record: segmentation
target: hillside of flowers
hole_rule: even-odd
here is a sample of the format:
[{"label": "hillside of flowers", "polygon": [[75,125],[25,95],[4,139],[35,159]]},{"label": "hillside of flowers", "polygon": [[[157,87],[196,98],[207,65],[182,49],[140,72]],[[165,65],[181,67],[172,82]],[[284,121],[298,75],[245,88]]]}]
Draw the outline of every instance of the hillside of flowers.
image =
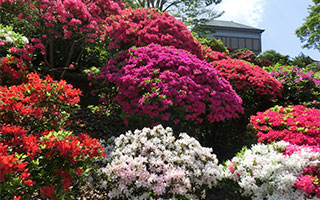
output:
[{"label": "hillside of flowers", "polygon": [[273,199],[297,200],[320,199],[320,109],[320,81],[317,75],[304,68],[293,66],[284,66],[259,58],[250,50],[229,50],[218,40],[203,38],[192,32],[182,23],[168,13],[152,9],[130,7],[128,3],[117,0],[36,0],[32,1],[16,0],[1,0],[0,5],[0,200],[56,199],[61,200],[83,199],[92,200],[117,199],[170,199],[189,200],[254,199],[258,200]]}]

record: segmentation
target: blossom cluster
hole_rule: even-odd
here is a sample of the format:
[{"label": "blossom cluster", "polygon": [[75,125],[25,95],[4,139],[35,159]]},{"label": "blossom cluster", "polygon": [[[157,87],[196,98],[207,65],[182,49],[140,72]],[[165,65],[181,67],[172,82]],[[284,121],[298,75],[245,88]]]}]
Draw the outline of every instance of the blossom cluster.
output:
[{"label": "blossom cluster", "polygon": [[[26,37],[21,34],[17,33],[13,31],[12,27],[8,26],[3,26],[5,25],[0,24],[0,45],[1,51],[3,46],[10,44],[10,46],[14,46],[18,48],[22,48],[26,45],[25,44],[29,43],[29,41]],[[0,51],[0,52],[3,57],[2,53],[4,52]]]},{"label": "blossom cluster", "polygon": [[[108,15],[118,14],[123,6],[122,3],[109,0],[66,0],[62,1],[50,0],[37,0],[32,2],[23,0],[1,0],[0,5],[5,6],[15,6],[15,15],[21,20],[23,19],[29,23],[35,23],[36,27],[46,26],[49,35],[42,35],[42,39],[46,39],[53,36],[54,38],[60,37],[69,38],[81,33],[87,33],[89,38],[97,38],[97,32],[101,29],[105,19]],[[18,7],[14,5],[17,3],[21,4]]]},{"label": "blossom cluster", "polygon": [[285,105],[296,105],[301,104],[312,107],[320,108],[320,79],[316,77],[314,73],[298,67],[296,66],[275,66],[268,69],[272,76],[282,83],[283,87],[283,97],[278,104]]},{"label": "blossom cluster", "polygon": [[139,47],[143,47],[153,43],[165,46],[173,46],[179,49],[184,49],[202,59],[203,57],[199,41],[195,41],[191,33],[183,23],[167,13],[161,13],[153,9],[142,9],[144,8],[135,9],[129,8],[121,11],[119,15],[111,16],[107,18],[105,33],[111,40],[109,46],[110,49],[118,48],[119,49],[126,50],[133,46]]},{"label": "blossom cluster", "polygon": [[302,145],[309,145],[320,146],[320,139],[319,135],[320,131],[320,110],[316,109],[310,109],[300,105],[286,107],[276,106],[269,109],[264,112],[258,112],[256,116],[251,116],[250,122],[250,126],[254,134],[259,138],[257,142],[270,142],[274,141],[283,140],[289,142],[293,144]]},{"label": "blossom cluster", "polygon": [[201,123],[205,121],[213,122],[236,117],[243,112],[242,101],[232,88],[228,81],[219,76],[219,72],[213,68],[206,62],[200,60],[186,51],[172,47],[163,47],[159,45],[152,44],[148,46],[136,49],[132,48],[128,51],[121,54],[115,59],[111,59],[108,64],[103,68],[102,72],[98,78],[111,83],[118,88],[115,98],[116,102],[121,105],[123,113],[132,116],[136,114],[140,116],[147,116],[151,118],[159,118],[166,121],[170,120],[177,122],[185,120],[195,123]]},{"label": "blossom cluster", "polygon": [[80,180],[83,173],[87,168],[88,164],[100,156],[104,155],[102,148],[97,139],[91,139],[88,135],[82,134],[75,136],[68,132],[57,132],[47,131],[32,133],[23,127],[13,125],[5,124],[0,127],[0,187],[1,191],[0,196],[1,199],[7,199],[16,195],[27,199],[39,197],[51,199],[58,198],[65,195],[66,192],[70,191],[70,186],[77,182],[75,180]]},{"label": "blossom cluster", "polygon": [[76,105],[80,100],[81,91],[72,87],[72,85],[66,83],[65,81],[61,80],[59,82],[54,80],[49,76],[42,80],[37,73],[31,73],[27,75],[28,80],[26,83],[19,85],[13,85],[9,87],[5,86],[0,86],[0,124],[8,123],[16,125],[20,125],[28,128],[42,130],[48,129],[50,130],[54,129],[57,130],[64,125],[71,112],[76,109]]},{"label": "blossom cluster", "polygon": [[213,62],[214,61],[226,59],[230,59],[230,57],[229,57],[224,53],[226,52],[222,52],[214,51],[209,47],[204,45],[201,45],[202,51],[203,51],[204,59],[205,60],[209,63]]},{"label": "blossom cluster", "polygon": [[[274,78],[260,67],[256,65],[253,65],[244,61],[239,60],[235,59],[225,59],[223,60],[218,60],[211,63],[212,66],[219,71],[222,76],[229,81],[240,96],[244,99],[250,99],[256,97],[257,101],[258,97],[271,100],[281,96],[282,84]],[[244,102],[245,103],[251,103],[249,102]],[[248,97],[248,95],[252,95]]]},{"label": "blossom cluster", "polygon": [[283,141],[272,143],[273,144],[257,144],[252,146],[251,149],[244,149],[235,157],[225,163],[224,172],[224,178],[233,180],[238,184],[243,195],[251,197],[253,199],[267,199],[271,200],[284,199],[295,199],[299,200],[312,199],[320,199],[320,188],[318,183],[320,160],[320,149],[313,147],[292,145]]},{"label": "blossom cluster", "polygon": [[43,52],[44,47],[41,43],[40,45],[38,40],[33,40],[29,43],[28,39],[24,36],[18,33],[14,32],[10,26],[4,26],[0,24],[0,56],[2,57],[0,61],[0,85],[7,85],[16,84],[24,81],[27,70],[30,66],[33,55],[38,48]]},{"label": "blossom cluster", "polygon": [[102,174],[109,178],[101,182],[100,187],[106,189],[109,199],[205,199],[205,189],[216,185],[221,176],[221,169],[218,164],[218,161],[211,148],[202,147],[198,141],[182,132],[178,138],[174,137],[173,133],[171,128],[164,128],[160,125],[151,128],[145,128],[141,130],[129,131],[124,135],[120,135],[115,141],[114,149],[110,156],[112,161],[105,167],[100,169]]}]

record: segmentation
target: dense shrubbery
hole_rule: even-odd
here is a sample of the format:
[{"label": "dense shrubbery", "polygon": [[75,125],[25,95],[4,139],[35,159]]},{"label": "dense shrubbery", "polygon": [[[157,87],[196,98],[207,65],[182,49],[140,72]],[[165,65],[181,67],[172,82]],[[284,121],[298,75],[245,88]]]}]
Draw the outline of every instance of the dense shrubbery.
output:
[{"label": "dense shrubbery", "polygon": [[224,170],[226,179],[230,179],[238,183],[239,189],[244,196],[248,196],[254,199],[316,199],[320,198],[318,179],[319,181],[319,167],[320,149],[312,147],[291,145],[285,142],[276,142],[278,143],[266,144],[260,144],[254,145],[249,149],[244,149],[231,160],[226,162]]},{"label": "dense shrubbery", "polygon": [[236,117],[243,111],[241,105],[241,99],[237,96],[229,83],[224,79],[220,77],[218,72],[207,63],[198,59],[194,56],[183,50],[151,44],[147,47],[135,49],[131,48],[130,50],[119,55],[116,60],[112,59],[104,68],[98,79],[112,83],[115,87],[119,88],[114,95],[116,102],[120,104],[124,114],[131,115],[144,115],[157,120],[173,121],[177,122],[186,120],[192,123],[201,123],[205,121],[213,122]]},{"label": "dense shrubbery", "polygon": [[276,106],[269,109],[264,112],[260,112],[255,116],[251,116],[250,124],[253,132],[258,138],[258,142],[269,142],[283,140],[289,142],[293,144],[302,145],[309,145],[320,146],[320,139],[319,135],[320,131],[320,110],[316,109],[310,109],[305,107],[301,105],[284,107]]},{"label": "dense shrubbery", "polygon": [[256,106],[258,107],[262,105],[266,102],[270,101],[280,96],[281,96],[282,84],[271,76],[259,66],[250,64],[244,61],[233,59],[226,59],[224,60],[218,60],[211,63],[214,68],[218,70],[223,77],[230,82],[239,95],[243,100],[244,106],[252,108]]},{"label": "dense shrubbery", "polygon": [[257,65],[261,67],[268,66],[272,65],[272,62],[266,59],[257,57],[254,52],[251,51],[247,49],[240,49],[236,50],[230,51],[230,57],[234,59],[238,59],[246,61],[251,63],[255,65]]},{"label": "dense shrubbery", "polygon": [[164,129],[160,124],[152,129],[146,128],[142,130],[129,131],[125,135],[121,135],[113,141],[115,144],[113,152],[109,155],[111,160],[106,167],[100,169],[102,173],[108,178],[101,182],[100,187],[104,189],[108,192],[108,199],[172,199],[204,199],[206,195],[206,189],[215,186],[221,177],[221,169],[218,165],[218,161],[211,148],[205,148],[201,146],[199,142],[185,133],[181,133],[179,137],[175,138],[171,128]]},{"label": "dense shrubbery", "polygon": [[152,43],[158,44],[164,46],[173,46],[179,49],[184,49],[195,55],[201,59],[203,57],[200,43],[194,40],[191,33],[183,23],[177,20],[172,16],[167,13],[161,13],[153,9],[145,9],[141,8],[137,9],[133,9],[129,8],[124,10],[118,15],[107,18],[106,36],[110,38],[109,49],[117,49],[126,50],[133,46],[142,47]]},{"label": "dense shrubbery", "polygon": [[282,83],[283,87],[282,98],[279,98],[278,103],[280,105],[285,105],[283,106],[291,105],[295,105],[302,104],[307,106],[312,107],[320,108],[320,79],[316,77],[314,73],[295,66],[286,66],[274,65],[276,66],[264,68],[269,71],[272,76]]}]

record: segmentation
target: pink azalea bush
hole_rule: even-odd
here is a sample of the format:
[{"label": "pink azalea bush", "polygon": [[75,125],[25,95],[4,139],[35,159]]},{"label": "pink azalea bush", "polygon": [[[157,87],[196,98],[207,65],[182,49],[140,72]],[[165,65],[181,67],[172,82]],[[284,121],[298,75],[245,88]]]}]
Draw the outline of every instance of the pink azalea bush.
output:
[{"label": "pink azalea bush", "polygon": [[261,143],[254,145],[249,149],[245,148],[233,158],[225,163],[224,170],[224,178],[228,180],[232,180],[237,183],[241,192],[243,196],[251,197],[253,199],[268,199],[272,200],[283,199],[299,199],[303,200],[308,199],[320,199],[320,187],[319,183],[320,165],[319,161],[320,157],[320,149],[317,147],[293,145],[283,141],[282,141],[270,144],[261,144]]},{"label": "pink azalea bush", "polygon": [[119,15],[111,16],[107,18],[105,33],[110,40],[109,48],[112,49],[116,48],[119,49],[126,50],[133,46],[142,47],[146,46],[151,43],[159,44],[163,46],[173,46],[179,49],[184,49],[195,55],[202,60],[203,56],[199,41],[195,41],[191,33],[183,23],[167,13],[161,13],[153,9],[147,9],[141,8],[137,9],[127,8],[129,9],[122,10]]},{"label": "pink azalea bush", "polygon": [[289,142],[293,144],[302,145],[309,145],[320,146],[320,110],[307,108],[301,105],[299,105],[286,107],[276,106],[269,109],[264,112],[258,112],[256,116],[251,116],[250,122],[250,126],[251,130],[258,138],[258,142],[270,142],[282,140]]},{"label": "pink azalea bush", "polygon": [[274,78],[260,67],[256,65],[253,65],[244,61],[239,60],[235,59],[225,59],[212,62],[211,61],[211,65],[217,70],[218,70],[223,77],[230,82],[239,95],[243,100],[244,104],[248,107],[250,107],[254,104],[258,104],[264,101],[270,101],[282,95],[281,94],[282,87],[281,83]]},{"label": "pink azalea bush", "polygon": [[[55,68],[68,68],[72,64],[78,64],[85,48],[87,46],[91,43],[95,42],[95,39],[100,37],[105,27],[105,19],[111,15],[118,14],[123,7],[121,2],[115,2],[111,0],[38,0],[34,1],[20,0],[0,0],[0,6],[7,10],[11,10],[10,16],[15,17],[18,22],[17,27],[22,26],[18,23],[23,23],[27,30],[23,28],[20,29],[30,38],[37,38],[45,48],[45,54],[42,58],[44,69],[52,71],[57,69]],[[28,31],[31,26],[32,28],[32,32]]]},{"label": "pink azalea bush", "polygon": [[[121,54],[115,59],[111,59],[103,69],[101,74],[96,78],[102,80],[107,83],[111,83],[107,89],[113,87],[119,88],[109,95],[114,96],[116,102],[121,106],[123,114],[132,116],[137,115],[160,119],[166,121],[170,120],[177,123],[182,120],[184,120],[194,123],[201,123],[205,121],[214,122],[236,117],[243,112],[242,101],[234,91],[228,81],[219,76],[218,71],[211,67],[207,62],[199,60],[194,56],[183,50],[176,49],[173,47],[163,47],[159,45],[152,44],[146,47],[136,49],[132,48],[128,51]],[[104,97],[106,100],[111,98]]]},{"label": "pink azalea bush", "polygon": [[101,177],[105,176],[98,186],[107,192],[108,199],[200,199],[204,199],[206,195],[206,189],[216,185],[221,176],[221,169],[218,164],[218,161],[211,148],[202,147],[198,141],[185,133],[181,133],[179,137],[174,137],[171,128],[164,128],[160,125],[152,128],[144,128],[141,130],[130,131],[116,138],[114,142],[114,148],[110,156],[111,161],[107,165],[100,169],[101,173]]}]

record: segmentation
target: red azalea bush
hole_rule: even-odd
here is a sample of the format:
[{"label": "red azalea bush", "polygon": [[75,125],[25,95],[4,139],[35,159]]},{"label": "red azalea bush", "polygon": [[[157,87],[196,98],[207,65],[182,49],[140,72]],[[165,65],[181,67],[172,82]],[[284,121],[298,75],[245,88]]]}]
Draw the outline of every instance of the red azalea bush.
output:
[{"label": "red azalea bush", "polygon": [[57,130],[65,125],[66,121],[70,114],[77,108],[76,103],[80,102],[80,97],[81,91],[72,87],[63,80],[55,81],[49,76],[42,80],[37,73],[31,73],[27,75],[28,80],[26,83],[19,85],[13,85],[10,87],[4,86],[0,86],[0,124],[8,123],[15,125],[20,125],[26,127],[30,130],[43,130],[47,129],[52,130],[52,129]]},{"label": "red azalea bush", "polygon": [[195,41],[191,33],[183,23],[167,13],[161,13],[153,9],[143,9],[145,8],[133,9],[129,8],[121,11],[119,15],[111,16],[107,18],[105,34],[111,41],[109,45],[109,49],[117,49],[126,50],[133,46],[142,47],[146,46],[151,43],[158,44],[164,46],[173,46],[179,49],[184,49],[202,59],[203,57],[199,41]]},{"label": "red azalea bush", "polygon": [[244,61],[239,60],[235,59],[226,59],[212,62],[211,65],[220,72],[220,73],[225,79],[229,81],[242,99],[246,107],[253,107],[252,103],[259,104],[264,104],[261,102],[270,101],[280,96],[281,96],[282,84],[274,78],[260,67],[256,65],[252,65]]},{"label": "red azalea bush", "polygon": [[229,57],[224,53],[226,52],[222,52],[214,51],[209,47],[204,45],[201,45],[202,50],[203,52],[204,60],[205,60],[210,63],[214,61],[226,59],[230,59],[230,57]]},{"label": "red azalea bush", "polygon": [[67,198],[77,193],[71,189],[84,180],[84,172],[88,170],[89,164],[97,158],[104,155],[103,150],[97,139],[91,139],[88,135],[82,134],[74,136],[69,132],[53,132],[46,131],[33,133],[20,126],[16,126],[5,124],[0,127],[0,199],[11,199],[15,197],[25,199],[35,199],[39,198],[52,199],[56,199]]},{"label": "red azalea bush", "polygon": [[103,71],[98,78],[108,83],[112,83],[107,88],[115,87],[119,89],[108,95],[114,95],[116,102],[121,106],[123,114],[132,116],[136,114],[140,116],[147,116],[150,118],[157,118],[166,121],[170,120],[176,122],[184,120],[197,124],[205,121],[214,122],[236,117],[243,112],[242,101],[237,95],[229,83],[224,78],[220,77],[218,71],[213,68],[206,62],[200,60],[186,51],[172,47],[163,47],[159,45],[152,44],[148,46],[136,49],[132,48],[129,51],[121,53],[116,59],[111,59],[107,65],[103,68]]},{"label": "red azalea bush", "polygon": [[250,128],[253,133],[259,138],[257,142],[267,142],[269,143],[273,141],[283,140],[289,142],[293,144],[302,145],[309,145],[320,146],[320,110],[316,109],[310,109],[300,105],[295,106],[284,107],[276,106],[269,109],[264,112],[258,112],[256,116],[251,116],[250,123]]}]

